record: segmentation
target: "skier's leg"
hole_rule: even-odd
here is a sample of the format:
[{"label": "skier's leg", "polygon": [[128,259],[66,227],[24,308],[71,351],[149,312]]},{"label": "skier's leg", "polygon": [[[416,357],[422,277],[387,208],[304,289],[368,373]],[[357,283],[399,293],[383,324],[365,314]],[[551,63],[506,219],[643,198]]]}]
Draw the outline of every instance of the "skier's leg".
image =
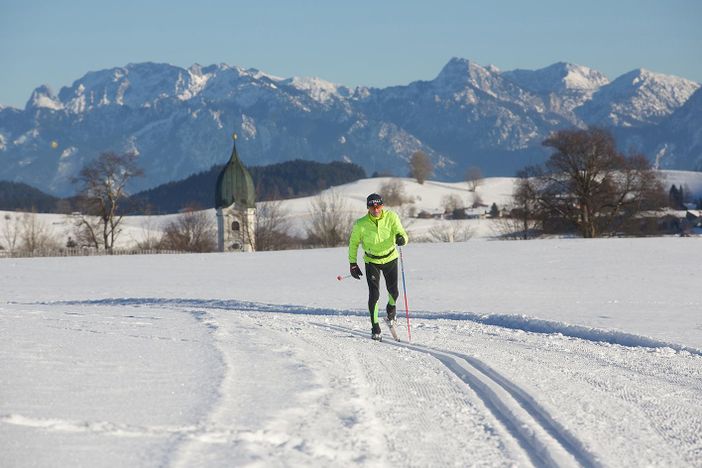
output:
[{"label": "skier's leg", "polygon": [[386,308],[388,320],[395,320],[396,314],[396,301],[399,295],[398,282],[397,259],[384,265],[383,272],[388,293],[388,303]]},{"label": "skier's leg", "polygon": [[377,265],[370,263],[366,263],[365,266],[367,283],[369,290],[368,307],[370,315],[372,327],[372,334],[380,333],[380,328],[378,322],[378,309],[377,304],[379,297],[379,290],[380,272]]}]

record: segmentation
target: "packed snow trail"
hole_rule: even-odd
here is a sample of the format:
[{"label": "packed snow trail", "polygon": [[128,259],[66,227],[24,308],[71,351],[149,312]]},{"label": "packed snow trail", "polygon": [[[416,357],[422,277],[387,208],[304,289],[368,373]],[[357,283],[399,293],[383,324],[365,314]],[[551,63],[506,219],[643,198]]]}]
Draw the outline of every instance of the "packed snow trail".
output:
[{"label": "packed snow trail", "polygon": [[289,466],[293,465],[428,466],[442,465],[539,466],[699,466],[702,450],[702,356],[668,348],[628,347],[555,334],[535,333],[464,320],[420,318],[413,321],[413,342],[371,342],[366,315],[345,310],[319,314],[298,307],[200,301],[114,299],[109,301],[77,301],[49,304],[10,304],[0,307],[2,398],[0,405],[0,434],[10,466],[49,466],[55,462],[75,466],[174,466]]},{"label": "packed snow trail", "polygon": [[[536,404],[531,396],[477,359],[456,353],[434,349],[419,345],[393,343],[399,346],[425,353],[437,359],[481,397],[493,413],[506,427],[536,465],[541,466],[577,466],[577,462],[585,466],[597,466],[595,458],[584,449],[579,441],[552,420],[550,416]],[[331,328],[345,331],[342,327],[327,325]],[[345,329],[353,333],[359,333]]]},{"label": "packed snow trail", "polygon": [[[225,466],[229,461],[237,464],[342,466],[352,464],[379,466],[449,464],[476,458],[500,465],[511,459],[498,438],[485,432],[486,421],[466,399],[463,391],[448,374],[418,379],[413,367],[416,359],[427,362],[427,357],[408,352],[388,355],[386,360],[367,337],[351,336],[347,333],[331,335],[303,321],[290,323],[285,316],[238,314],[215,310],[208,313],[210,323],[217,323],[215,342],[228,364],[219,402],[208,417],[208,424],[218,428],[228,423],[234,429],[226,443],[213,444],[206,440],[190,439],[174,458],[174,466],[189,466],[202,460],[215,466]],[[464,443],[462,436],[468,436],[485,442],[478,445]],[[456,421],[460,422],[462,437],[448,437],[455,429]],[[407,415],[413,413],[414,424],[420,424],[420,431],[408,424]],[[450,407],[454,415],[447,421],[444,416]],[[428,359],[432,366],[438,370],[440,366]]]}]

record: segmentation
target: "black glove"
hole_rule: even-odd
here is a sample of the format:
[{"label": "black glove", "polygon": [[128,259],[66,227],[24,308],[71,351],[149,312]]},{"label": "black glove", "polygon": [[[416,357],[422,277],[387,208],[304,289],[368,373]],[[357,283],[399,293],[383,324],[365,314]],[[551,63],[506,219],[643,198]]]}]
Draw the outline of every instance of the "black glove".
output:
[{"label": "black glove", "polygon": [[360,280],[360,277],[363,276],[363,275],[360,268],[359,267],[356,263],[351,263],[350,266],[350,272],[351,276],[355,278]]},{"label": "black glove", "polygon": [[395,240],[395,242],[397,246],[401,246],[405,245],[406,242],[404,237],[402,235],[398,234],[397,233]]}]

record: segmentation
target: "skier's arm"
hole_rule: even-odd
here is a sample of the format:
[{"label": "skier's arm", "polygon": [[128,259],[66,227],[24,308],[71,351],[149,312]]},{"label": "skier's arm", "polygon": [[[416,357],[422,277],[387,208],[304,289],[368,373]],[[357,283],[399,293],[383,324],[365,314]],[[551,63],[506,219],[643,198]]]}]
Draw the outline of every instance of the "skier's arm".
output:
[{"label": "skier's arm", "polygon": [[349,248],[348,255],[349,263],[357,263],[357,253],[361,238],[361,228],[357,222],[353,227],[350,237],[349,242]]},{"label": "skier's arm", "polygon": [[[400,219],[397,214],[395,217],[395,224],[394,229],[396,241],[396,245],[403,245],[407,244],[409,240],[408,235],[401,223]],[[402,237],[405,242],[398,242],[398,237]]]}]

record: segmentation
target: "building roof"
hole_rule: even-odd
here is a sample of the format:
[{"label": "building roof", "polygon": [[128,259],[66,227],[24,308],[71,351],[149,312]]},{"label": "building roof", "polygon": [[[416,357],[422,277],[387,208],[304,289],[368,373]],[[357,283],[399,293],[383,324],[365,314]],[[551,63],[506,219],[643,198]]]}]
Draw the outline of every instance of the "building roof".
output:
[{"label": "building roof", "polygon": [[255,208],[255,190],[252,177],[238,157],[236,146],[236,133],[233,136],[233,148],[231,156],[227,164],[220,173],[217,180],[215,196],[215,207],[218,208],[230,206],[236,202],[238,208]]}]

